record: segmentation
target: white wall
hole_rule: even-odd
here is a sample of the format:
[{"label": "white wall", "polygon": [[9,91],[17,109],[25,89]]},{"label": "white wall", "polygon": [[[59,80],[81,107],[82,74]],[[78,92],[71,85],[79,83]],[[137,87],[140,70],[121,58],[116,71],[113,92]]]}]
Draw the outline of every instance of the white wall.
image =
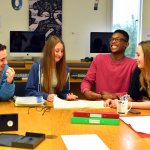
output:
[{"label": "white wall", "polygon": [[78,60],[85,57],[85,56],[89,56],[90,52],[89,53],[90,47],[90,32],[95,31],[111,31],[111,4],[110,6],[111,0],[101,0],[99,1],[98,10],[96,11],[93,9],[95,0],[63,0],[63,18],[62,27],[63,39],[65,43],[67,51],[67,59],[72,60],[70,59],[77,60]]},{"label": "white wall", "polygon": [[[150,0],[143,0],[143,6],[142,21],[142,40],[148,40],[149,39],[150,41],[150,14],[149,16],[150,12],[150,7],[149,9],[150,4]],[[149,38],[145,37],[146,34]]]},{"label": "white wall", "polygon": [[[90,32],[93,31],[111,31],[111,4],[112,0],[99,0],[99,4],[97,12],[93,10],[94,6],[95,0],[62,0],[63,6],[63,18],[62,29],[63,39],[65,43],[66,47],[67,56],[67,60],[79,60],[82,58],[89,56],[90,41]],[[29,14],[28,5],[28,0],[23,0],[23,6],[21,10],[19,11],[14,10],[11,5],[11,1],[9,0],[0,0],[0,43],[7,45],[7,49],[9,54],[9,32],[12,30],[28,30],[28,12]]]},{"label": "white wall", "polygon": [[23,0],[23,6],[21,10],[19,11],[17,11],[13,9],[11,4],[11,0],[0,0],[0,43],[7,45],[7,49],[9,53],[9,32],[12,30],[28,30],[28,12],[29,14],[28,7],[28,0]]},{"label": "white wall", "polygon": [[[62,27],[63,35],[63,39],[66,45],[67,57],[68,60],[78,60],[87,56],[89,56],[89,33],[92,31],[111,31],[111,6],[112,0],[99,0],[99,7],[97,11],[93,10],[95,0],[62,0],[63,2],[63,23]],[[14,30],[28,30],[28,0],[23,0],[23,6],[21,10],[19,11],[14,10],[11,5],[11,0],[0,0],[0,43],[7,45],[8,52],[9,54],[9,31]],[[148,0],[143,0],[143,4],[142,25],[142,40],[144,40],[144,36],[146,30],[150,32],[150,26],[149,11],[150,1]]]}]

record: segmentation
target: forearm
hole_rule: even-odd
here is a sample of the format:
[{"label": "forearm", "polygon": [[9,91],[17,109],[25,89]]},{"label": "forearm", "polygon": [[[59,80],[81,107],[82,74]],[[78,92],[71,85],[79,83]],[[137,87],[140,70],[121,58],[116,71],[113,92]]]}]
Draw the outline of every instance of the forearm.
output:
[{"label": "forearm", "polygon": [[7,100],[13,97],[15,91],[15,87],[14,83],[10,84],[6,82],[6,83],[3,84],[0,90],[0,99],[3,100]]},{"label": "forearm", "polygon": [[94,91],[86,90],[84,93],[85,97],[89,100],[95,100],[99,99],[100,101],[101,97],[102,99],[101,94],[93,92]]},{"label": "forearm", "polygon": [[143,109],[150,109],[150,101],[145,101],[147,102],[132,102],[132,108]]}]

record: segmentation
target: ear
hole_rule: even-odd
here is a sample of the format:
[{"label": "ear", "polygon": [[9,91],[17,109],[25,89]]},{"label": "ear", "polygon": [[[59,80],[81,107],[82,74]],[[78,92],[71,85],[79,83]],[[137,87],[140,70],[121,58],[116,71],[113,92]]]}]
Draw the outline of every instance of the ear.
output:
[{"label": "ear", "polygon": [[129,42],[126,42],[124,45],[125,49],[126,48],[129,46]]}]

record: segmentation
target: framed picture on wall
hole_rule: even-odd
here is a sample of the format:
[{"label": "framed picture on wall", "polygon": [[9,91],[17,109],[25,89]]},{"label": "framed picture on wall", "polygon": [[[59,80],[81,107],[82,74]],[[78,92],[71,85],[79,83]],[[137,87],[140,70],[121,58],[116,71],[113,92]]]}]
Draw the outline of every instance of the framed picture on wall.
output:
[{"label": "framed picture on wall", "polygon": [[29,0],[29,31],[36,31],[45,32],[45,36],[48,37],[50,35],[56,35],[60,37],[62,36],[62,0]]}]

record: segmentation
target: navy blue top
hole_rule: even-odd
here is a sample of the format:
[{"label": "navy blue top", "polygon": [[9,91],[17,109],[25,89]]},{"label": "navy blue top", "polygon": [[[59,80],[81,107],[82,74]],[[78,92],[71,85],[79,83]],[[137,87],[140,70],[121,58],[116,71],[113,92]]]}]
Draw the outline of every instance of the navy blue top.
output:
[{"label": "navy blue top", "polygon": [[[41,83],[40,85],[41,77],[41,61],[39,60],[35,62],[32,66],[30,72],[29,70],[29,75],[25,90],[25,95],[28,96],[41,96],[46,100],[49,94],[50,93],[48,93],[41,91]],[[66,99],[66,97],[70,90],[69,87],[70,87],[69,84],[70,84],[68,78],[69,69],[67,65],[66,68],[66,73],[67,71],[66,78],[66,85],[64,87],[62,91],[59,91],[56,93],[53,94],[57,94],[58,97],[64,99]],[[40,74],[40,78],[39,76]]]}]

